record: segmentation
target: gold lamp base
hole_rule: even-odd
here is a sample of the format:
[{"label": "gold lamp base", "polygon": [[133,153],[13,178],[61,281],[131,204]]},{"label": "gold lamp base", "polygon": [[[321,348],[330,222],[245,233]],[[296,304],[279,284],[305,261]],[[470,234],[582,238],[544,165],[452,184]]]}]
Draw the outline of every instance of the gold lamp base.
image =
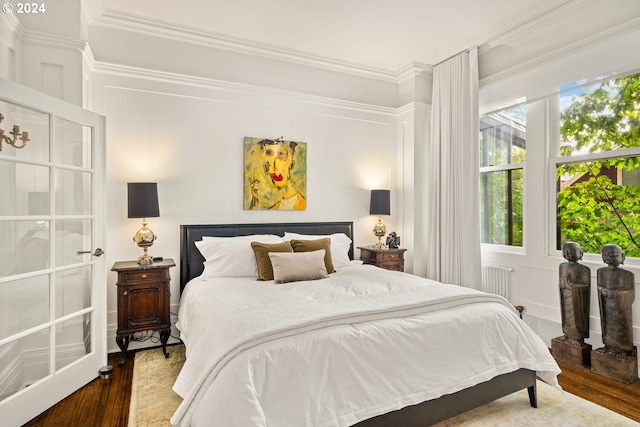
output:
[{"label": "gold lamp base", "polygon": [[153,263],[153,258],[147,254],[146,248],[144,248],[144,254],[138,257],[138,259],[137,263],[140,265],[149,265]]},{"label": "gold lamp base", "polygon": [[142,224],[142,228],[137,231],[133,238],[134,243],[136,243],[139,247],[143,248],[144,254],[138,257],[138,265],[149,265],[153,263],[153,258],[149,256],[147,252],[149,247],[152,246],[157,237],[148,227],[147,229],[147,223],[146,219],[143,219]]},{"label": "gold lamp base", "polygon": [[382,223],[382,219],[380,215],[378,221],[374,227],[373,230],[373,234],[378,237],[378,243],[375,244],[371,246],[372,248],[377,249],[385,249],[387,248],[385,244],[381,241],[382,237],[386,234],[386,226]]}]

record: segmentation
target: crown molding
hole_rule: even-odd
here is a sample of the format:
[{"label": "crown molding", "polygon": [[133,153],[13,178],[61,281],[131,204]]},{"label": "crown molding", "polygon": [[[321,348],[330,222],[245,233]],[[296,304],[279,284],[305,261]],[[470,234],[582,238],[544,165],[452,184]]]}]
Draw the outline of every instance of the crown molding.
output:
[{"label": "crown molding", "polygon": [[90,24],[94,23],[105,11],[103,0],[81,0],[82,11],[84,15],[87,19],[87,23]]},{"label": "crown molding", "polygon": [[398,116],[414,112],[418,110],[426,110],[427,113],[430,113],[432,109],[432,105],[425,102],[417,101],[413,101],[401,106],[396,109],[396,113]]},{"label": "crown molding", "polygon": [[279,47],[263,43],[187,26],[167,23],[169,22],[109,9],[103,9],[99,17],[95,16],[100,7],[93,7],[91,13],[93,14],[92,25],[97,25],[147,34],[155,36],[204,45],[213,48],[222,49],[272,59],[276,59],[301,65],[394,83],[406,72],[406,68],[412,68],[415,64],[410,64],[405,68],[394,71],[338,60],[332,58]]},{"label": "crown molding", "polygon": [[83,53],[88,47],[87,41],[74,39],[68,37],[47,33],[30,30],[24,30],[23,43],[25,44],[49,48],[53,48],[77,52]]},{"label": "crown molding", "polygon": [[521,34],[525,34],[533,28],[537,28],[544,22],[566,13],[566,9],[574,7],[580,7],[584,0],[564,0],[564,2],[554,6],[549,9],[543,11],[536,15],[531,17],[523,22],[521,22],[497,35],[493,36],[491,39],[478,43],[479,50],[484,47],[488,47],[502,44],[506,40],[511,39]]},{"label": "crown molding", "polygon": [[[287,99],[321,107],[327,107],[393,117],[398,114],[398,109],[394,107],[388,107],[313,95],[292,91],[242,83],[226,81],[149,69],[125,65],[94,61],[92,72],[129,78],[135,78],[158,82],[203,88],[247,95],[277,97],[281,99]],[[204,99],[210,99],[204,95],[200,95]]]},{"label": "crown molding", "polygon": [[396,77],[396,82],[401,83],[407,80],[412,79],[418,76],[426,74],[431,76],[433,73],[433,66],[431,65],[419,62],[413,62],[408,64],[397,72]]},{"label": "crown molding", "polygon": [[[569,54],[571,52],[616,36],[627,31],[636,31],[640,26],[640,17],[629,20],[624,23],[600,32],[591,34],[590,36],[575,42],[564,45],[559,48],[536,57],[530,60],[522,62],[493,74],[480,79],[480,85],[489,84],[502,79],[511,75],[516,74],[523,70],[531,69],[541,65],[558,57]],[[493,47],[494,41],[490,44],[484,45],[479,52],[479,60],[482,55],[487,53]]]}]

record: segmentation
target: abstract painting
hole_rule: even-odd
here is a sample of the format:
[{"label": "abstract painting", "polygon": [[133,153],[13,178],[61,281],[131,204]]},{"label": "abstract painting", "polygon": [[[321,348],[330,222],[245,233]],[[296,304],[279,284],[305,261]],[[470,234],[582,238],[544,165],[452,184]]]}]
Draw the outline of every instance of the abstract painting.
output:
[{"label": "abstract painting", "polygon": [[307,144],[304,142],[288,141],[281,138],[272,139],[245,137],[244,142],[244,210],[306,210],[307,170]]}]

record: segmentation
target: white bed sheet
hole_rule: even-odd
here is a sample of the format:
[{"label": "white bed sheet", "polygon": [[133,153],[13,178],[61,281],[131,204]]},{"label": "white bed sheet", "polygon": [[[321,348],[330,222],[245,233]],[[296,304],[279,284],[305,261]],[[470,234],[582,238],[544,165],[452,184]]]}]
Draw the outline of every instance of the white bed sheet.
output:
[{"label": "white bed sheet", "polygon": [[[186,287],[181,299],[178,326],[187,349],[187,361],[173,389],[185,399],[171,421],[182,426],[260,426],[297,427],[348,426],[380,414],[458,391],[520,368],[535,370],[547,382],[559,388],[556,377],[560,370],[544,344],[516,314],[506,301],[498,297],[421,314],[403,313],[403,317],[332,325],[316,330],[265,339],[255,346],[247,346],[222,362],[213,373],[206,356],[219,350],[220,325],[242,312],[265,316],[265,311],[276,313],[279,307],[324,307],[343,301],[366,301],[367,297],[393,299],[398,291],[407,295],[427,287],[444,288],[441,284],[404,273],[392,272],[366,265],[342,269],[324,280],[279,284],[257,281],[253,278],[195,279]],[[455,286],[445,286],[455,294],[485,294]]]}]

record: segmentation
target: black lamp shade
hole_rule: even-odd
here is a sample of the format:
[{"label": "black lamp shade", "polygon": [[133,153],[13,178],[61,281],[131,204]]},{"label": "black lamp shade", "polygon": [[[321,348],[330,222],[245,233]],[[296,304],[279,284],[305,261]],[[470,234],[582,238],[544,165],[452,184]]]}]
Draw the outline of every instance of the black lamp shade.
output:
[{"label": "black lamp shade", "polygon": [[370,209],[370,215],[390,215],[390,190],[371,190]]},{"label": "black lamp shade", "polygon": [[128,183],[128,218],[142,218],[159,217],[159,209],[157,187],[157,183]]}]

